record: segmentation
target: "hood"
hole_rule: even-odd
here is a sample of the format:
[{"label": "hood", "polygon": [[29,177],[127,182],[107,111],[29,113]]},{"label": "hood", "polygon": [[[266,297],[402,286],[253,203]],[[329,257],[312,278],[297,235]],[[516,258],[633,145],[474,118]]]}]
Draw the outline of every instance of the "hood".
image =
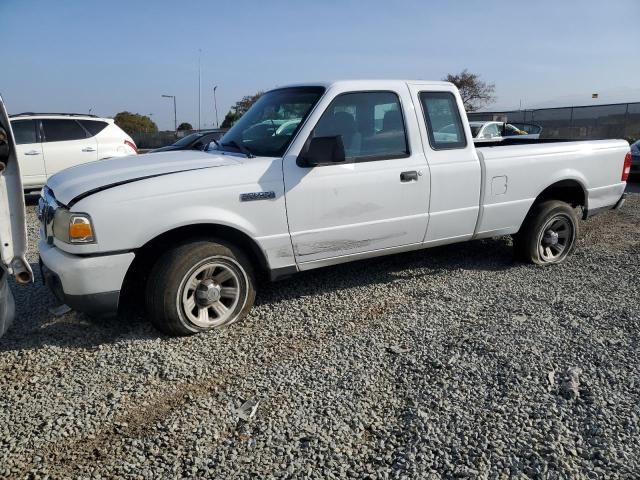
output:
[{"label": "hood", "polygon": [[228,165],[237,165],[241,163],[232,156],[191,150],[154,153],[150,155],[140,155],[121,157],[93,162],[73,167],[62,171],[54,175],[48,180],[47,185],[53,192],[57,201],[65,205],[69,206],[84,197],[96,192],[127,183],[154,177],[191,170],[204,169]]},{"label": "hood", "polygon": [[15,277],[18,282],[23,283],[29,282],[32,278],[32,273],[30,265],[26,260],[27,240],[24,195],[14,139],[9,119],[1,96],[0,99],[0,155],[0,268],[4,268]]}]

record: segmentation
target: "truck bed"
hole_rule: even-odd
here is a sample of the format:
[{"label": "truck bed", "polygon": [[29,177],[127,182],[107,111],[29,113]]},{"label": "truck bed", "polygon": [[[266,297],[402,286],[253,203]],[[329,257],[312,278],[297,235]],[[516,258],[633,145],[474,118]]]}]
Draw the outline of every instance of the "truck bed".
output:
[{"label": "truck bed", "polygon": [[585,210],[593,210],[615,205],[625,189],[625,183],[620,180],[625,155],[629,148],[628,143],[623,140],[565,141],[547,140],[521,140],[496,142],[475,147],[481,163],[482,175],[481,208],[475,237],[479,238],[517,232],[530,207],[538,196],[557,181],[565,187],[573,185],[582,189],[585,195]]}]

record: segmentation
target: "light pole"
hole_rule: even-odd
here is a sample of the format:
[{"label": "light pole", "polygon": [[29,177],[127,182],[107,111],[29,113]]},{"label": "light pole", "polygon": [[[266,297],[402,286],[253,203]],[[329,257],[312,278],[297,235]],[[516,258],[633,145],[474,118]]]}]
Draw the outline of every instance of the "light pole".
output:
[{"label": "light pole", "polygon": [[198,131],[202,130],[201,129],[201,49],[199,49],[198,62]]},{"label": "light pole", "polygon": [[165,94],[161,95],[164,98],[171,98],[173,99],[174,109],[174,130],[177,135],[177,123],[176,104],[176,97],[172,95],[163,95]]},{"label": "light pole", "polygon": [[215,114],[216,122],[216,128],[219,128],[218,115],[217,105],[216,92],[216,91],[218,87],[217,85],[213,87],[214,101]]}]

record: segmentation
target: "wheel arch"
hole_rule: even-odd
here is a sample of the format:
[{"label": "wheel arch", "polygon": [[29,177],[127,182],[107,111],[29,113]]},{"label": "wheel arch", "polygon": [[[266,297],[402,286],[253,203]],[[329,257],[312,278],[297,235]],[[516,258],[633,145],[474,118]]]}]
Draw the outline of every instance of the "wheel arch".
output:
[{"label": "wheel arch", "polygon": [[128,270],[123,283],[123,292],[125,296],[129,293],[131,287],[135,285],[146,284],[147,276],[158,257],[170,249],[191,240],[206,239],[225,241],[242,250],[249,258],[257,274],[266,275],[270,270],[269,263],[264,252],[257,242],[244,232],[236,228],[220,224],[198,223],[175,227],[156,236],[135,250],[135,258]]},{"label": "wheel arch", "polygon": [[529,217],[532,211],[542,202],[549,200],[556,200],[563,201],[575,208],[580,207],[586,212],[588,199],[587,191],[584,185],[580,180],[573,178],[568,178],[554,182],[545,188],[538,193],[534,201],[529,209],[525,218]]}]

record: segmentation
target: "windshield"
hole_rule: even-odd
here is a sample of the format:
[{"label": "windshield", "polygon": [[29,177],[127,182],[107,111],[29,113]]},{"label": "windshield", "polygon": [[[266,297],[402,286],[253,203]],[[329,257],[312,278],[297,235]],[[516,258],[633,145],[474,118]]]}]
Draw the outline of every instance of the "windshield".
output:
[{"label": "windshield", "polygon": [[471,133],[472,133],[472,137],[476,138],[479,132],[482,127],[482,125],[470,125]]},{"label": "windshield", "polygon": [[301,125],[324,92],[324,87],[293,87],[270,91],[264,94],[219,141],[220,145],[218,149],[228,151],[240,151],[245,150],[253,155],[262,156],[278,157],[283,155]]},{"label": "windshield", "polygon": [[203,135],[202,133],[194,133],[184,137],[173,144],[173,145],[178,146],[187,146]]}]

